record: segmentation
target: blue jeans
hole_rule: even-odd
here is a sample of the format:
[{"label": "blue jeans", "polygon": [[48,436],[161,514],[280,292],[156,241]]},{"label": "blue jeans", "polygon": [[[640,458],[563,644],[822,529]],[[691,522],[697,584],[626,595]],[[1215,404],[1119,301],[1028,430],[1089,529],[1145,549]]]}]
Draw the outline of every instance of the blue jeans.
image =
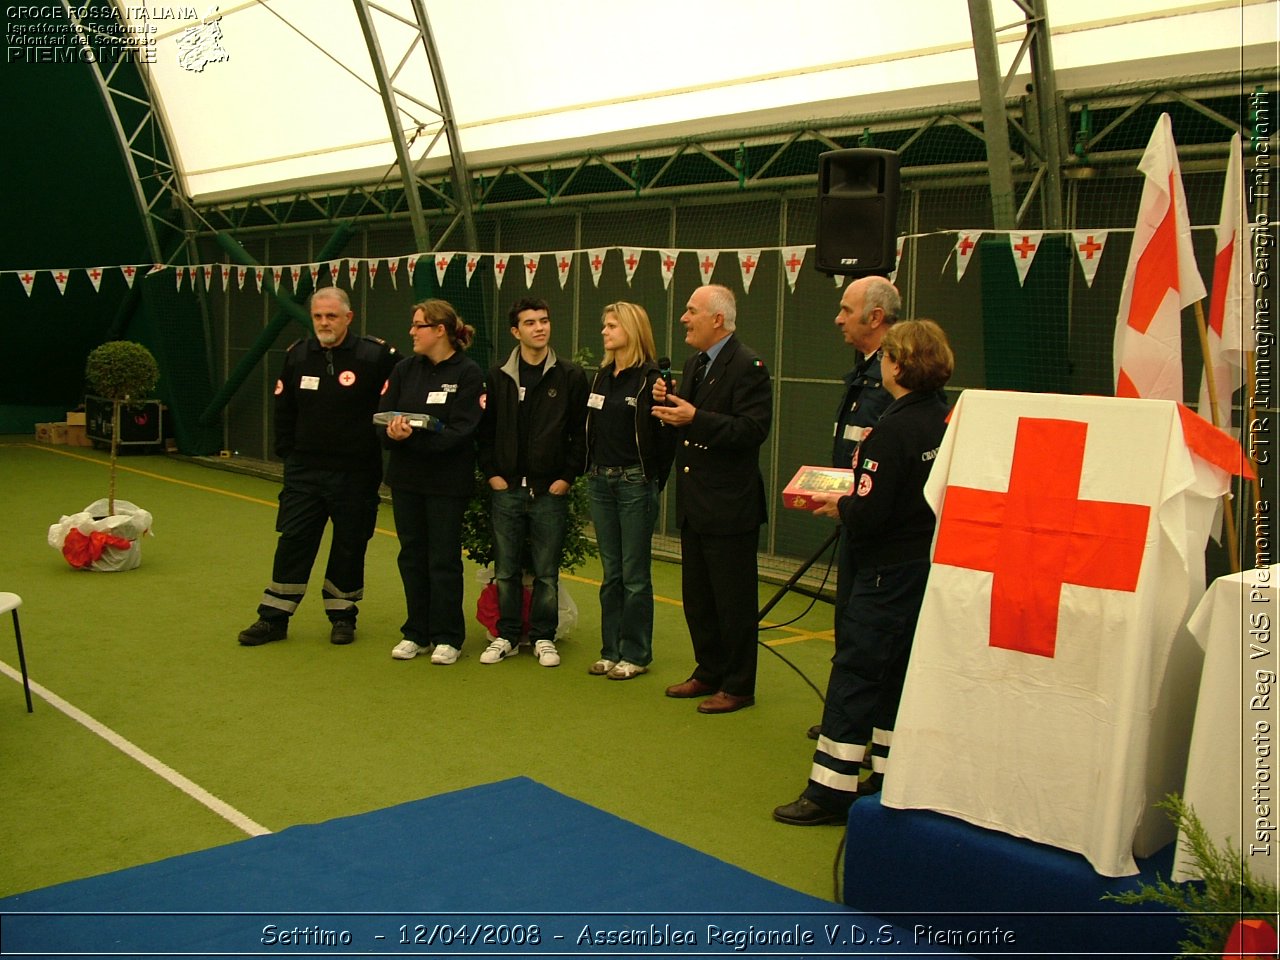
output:
[{"label": "blue jeans", "polygon": [[560,555],[567,524],[569,497],[546,493],[535,495],[529,488],[516,487],[492,491],[490,512],[494,541],[495,569],[499,606],[498,632],[500,636],[515,645],[522,635],[523,574],[526,546],[528,550],[528,567],[534,578],[530,611],[530,641],[554,640],[558,625],[558,576]]},{"label": "blue jeans", "polygon": [[609,470],[612,476],[604,475],[605,468],[596,468],[588,482],[591,513],[603,570],[602,583],[599,593],[601,610],[602,659],[615,661],[623,660],[645,667],[652,661],[654,606],[651,572],[651,540],[658,509],[659,494],[657,482],[646,482],[639,466],[619,471]]}]

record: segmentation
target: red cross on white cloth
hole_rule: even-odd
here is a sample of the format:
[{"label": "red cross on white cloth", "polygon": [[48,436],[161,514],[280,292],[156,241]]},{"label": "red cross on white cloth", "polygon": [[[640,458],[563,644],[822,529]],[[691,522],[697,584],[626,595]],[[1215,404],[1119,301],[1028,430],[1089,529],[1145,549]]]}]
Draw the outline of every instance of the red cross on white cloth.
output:
[{"label": "red cross on white cloth", "polygon": [[955,251],[956,277],[957,283],[962,279],[967,269],[983,231],[963,231],[958,233]]},{"label": "red cross on white cloth", "polygon": [[663,280],[664,289],[669,289],[670,283],[674,275],[674,271],[677,263],[680,251],[676,250],[659,250],[661,276]]},{"label": "red cross on white cloth", "polygon": [[622,250],[624,270],[628,286],[631,286],[632,281],[641,258],[642,251],[637,248],[623,247]]},{"label": "red cross on white cloth", "polygon": [[1020,286],[1025,284],[1027,274],[1039,250],[1042,240],[1044,231],[1026,231],[1009,234],[1009,239],[1013,255],[1013,259]]},{"label": "red cross on white cloth", "polygon": [[806,246],[792,246],[781,248],[780,253],[784,273],[791,291],[794,292],[796,283],[808,249]]},{"label": "red cross on white cloth", "polygon": [[698,250],[697,253],[699,269],[704,284],[710,284],[719,255],[719,251],[715,250]]},{"label": "red cross on white cloth", "polygon": [[[455,254],[451,252],[441,252],[434,255],[433,261],[436,273],[438,286],[443,286],[445,274]],[[412,284],[412,274],[410,274],[411,278]]]},{"label": "red cross on white cloth", "polygon": [[494,264],[495,280],[498,287],[500,289],[507,273],[512,255],[510,254],[493,254]]},{"label": "red cross on white cloth", "polygon": [[1086,280],[1087,287],[1091,287],[1104,251],[1109,231],[1105,230],[1095,230],[1091,231],[1073,231],[1072,240],[1079,265]]},{"label": "red cross on white cloth", "polygon": [[600,281],[604,260],[607,253],[607,248],[596,248],[586,250],[588,264],[592,278],[594,286],[598,287]]},{"label": "red cross on white cloth", "polygon": [[557,273],[561,289],[564,289],[570,269],[572,265],[574,253],[573,251],[559,251],[554,254],[555,258]]},{"label": "red cross on white cloth", "polygon": [[983,826],[1081,853],[1105,877],[1134,873],[1134,852],[1152,852],[1174,836],[1166,817],[1139,822],[1151,803],[1180,787],[1186,756],[1185,739],[1155,732],[1189,728],[1195,695],[1164,685],[1184,680],[1196,652],[1175,641],[1204,589],[1204,551],[1217,500],[1229,485],[1221,444],[1239,446],[1173,402],[968,390],[956,404],[924,492],[940,518],[925,599],[921,608],[882,795],[886,806],[933,809]]},{"label": "red cross on white cloth", "polygon": [[749,293],[751,284],[759,264],[761,249],[737,251],[737,257],[740,269],[744,291]]}]

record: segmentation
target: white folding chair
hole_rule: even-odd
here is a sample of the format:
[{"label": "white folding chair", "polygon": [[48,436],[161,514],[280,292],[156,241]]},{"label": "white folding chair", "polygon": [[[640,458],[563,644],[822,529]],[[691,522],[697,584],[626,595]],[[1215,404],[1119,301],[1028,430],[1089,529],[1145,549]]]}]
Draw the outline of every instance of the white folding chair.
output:
[{"label": "white folding chair", "polygon": [[22,675],[27,709],[28,713],[33,712],[33,708],[26,663],[17,608],[22,604],[22,598],[16,594],[7,592],[0,592],[0,614],[11,611]]}]

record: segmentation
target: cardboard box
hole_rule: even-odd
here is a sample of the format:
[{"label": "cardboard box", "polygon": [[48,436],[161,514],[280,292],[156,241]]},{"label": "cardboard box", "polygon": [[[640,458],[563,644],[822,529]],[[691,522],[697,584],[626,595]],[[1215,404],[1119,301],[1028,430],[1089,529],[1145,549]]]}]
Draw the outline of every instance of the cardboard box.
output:
[{"label": "cardboard box", "polygon": [[66,415],[66,422],[68,426],[86,426],[86,412],[82,410],[79,411],[68,411]]},{"label": "cardboard box", "polygon": [[67,424],[63,422],[56,422],[52,423],[36,423],[36,438],[38,442],[61,445],[66,443],[66,434]]},{"label": "cardboard box", "polygon": [[87,435],[87,427],[83,424],[75,424],[69,423],[66,427],[66,444],[70,446],[81,447],[90,447],[92,444]]},{"label": "cardboard box", "polygon": [[854,486],[854,470],[845,468],[802,466],[797,472],[783,492],[783,502],[785,507],[808,511],[812,511],[818,505],[814,498],[815,494],[843,496],[851,494]]}]

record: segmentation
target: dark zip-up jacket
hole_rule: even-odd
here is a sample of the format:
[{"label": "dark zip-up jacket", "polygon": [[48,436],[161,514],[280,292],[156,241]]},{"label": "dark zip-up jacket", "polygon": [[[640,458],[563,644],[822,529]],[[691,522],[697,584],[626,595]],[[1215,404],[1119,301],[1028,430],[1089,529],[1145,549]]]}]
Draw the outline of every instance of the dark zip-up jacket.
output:
[{"label": "dark zip-up jacket", "polygon": [[543,376],[525,397],[531,434],[527,439],[528,476],[519,476],[519,445],[518,426],[520,417],[519,374],[520,349],[517,345],[505,363],[491,369],[488,376],[486,405],[477,438],[479,468],[486,478],[502,477],[510,487],[528,486],[536,493],[543,493],[558,478],[570,484],[585,470],[586,454],[585,425],[588,389],[587,379],[581,367],[569,361],[560,359],[550,347],[543,364]]},{"label": "dark zip-up jacket", "polygon": [[854,494],[840,498],[837,506],[860,567],[878,567],[914,560],[928,560],[936,519],[922,492],[945,431],[949,407],[938,392],[911,392],[893,401],[873,428],[867,431],[857,453]]},{"label": "dark zip-up jacket", "polygon": [[[676,432],[663,426],[651,413],[653,404],[652,391],[654,383],[661,375],[658,367],[653,362],[645,362],[641,367],[643,378],[641,388],[633,400],[635,439],[645,480],[657,483],[660,490],[666,484],[675,455]],[[594,463],[593,423],[595,411],[589,409],[586,422],[586,442],[589,465]],[[613,375],[614,365],[610,363],[601,367],[593,379],[591,393],[599,392],[601,383]]]},{"label": "dark zip-up jacket", "polygon": [[385,477],[389,487],[417,493],[470,497],[474,491],[476,458],[474,437],[483,416],[484,379],[480,368],[461,351],[457,351],[437,364],[420,355],[407,356],[393,370],[379,407],[383,411],[429,414],[440,421],[440,430],[416,430],[403,441],[392,440],[381,427],[382,445],[391,451]]},{"label": "dark zip-up jacket", "polygon": [[349,332],[341,344],[327,350],[313,337],[297,341],[288,348],[283,369],[275,387],[275,452],[280,457],[305,466],[349,472],[381,471],[381,453],[372,418],[378,407],[380,393],[400,356],[382,340]]}]

